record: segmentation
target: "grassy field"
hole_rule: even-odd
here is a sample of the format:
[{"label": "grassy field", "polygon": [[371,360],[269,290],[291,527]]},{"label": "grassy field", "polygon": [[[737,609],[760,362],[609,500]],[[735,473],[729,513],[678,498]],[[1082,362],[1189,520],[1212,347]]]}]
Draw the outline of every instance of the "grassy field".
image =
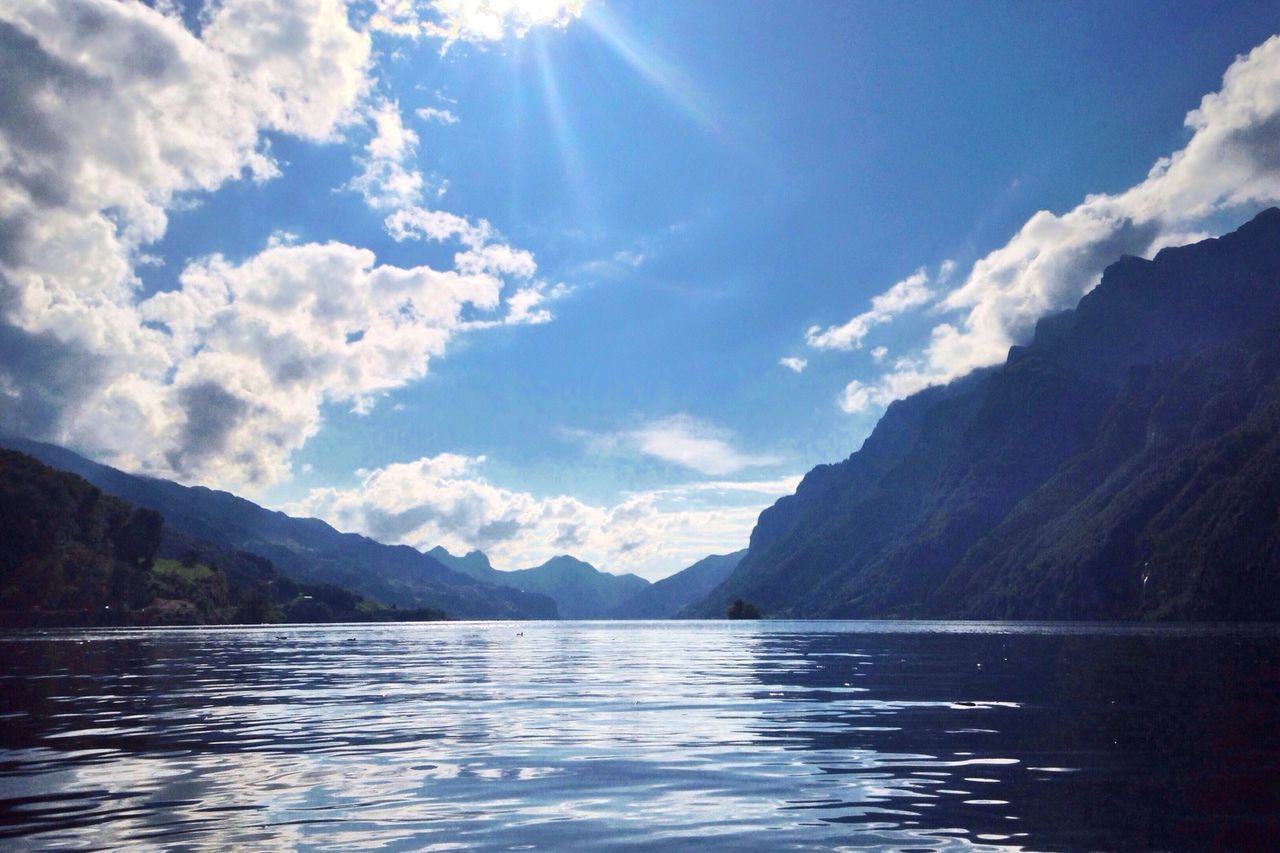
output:
[{"label": "grassy field", "polygon": [[153,568],[154,573],[172,575],[188,581],[200,581],[213,575],[212,569],[204,565],[199,564],[187,566],[175,559],[156,559]]}]

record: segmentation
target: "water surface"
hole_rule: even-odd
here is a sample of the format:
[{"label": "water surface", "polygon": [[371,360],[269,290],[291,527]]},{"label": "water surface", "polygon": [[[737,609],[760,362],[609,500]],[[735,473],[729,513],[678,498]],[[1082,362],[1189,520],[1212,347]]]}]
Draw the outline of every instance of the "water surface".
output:
[{"label": "water surface", "polygon": [[564,622],[107,630],[0,635],[0,847],[115,848],[143,843],[187,849],[248,847],[324,849],[519,848],[878,848],[886,850],[1270,849],[1280,830],[1280,628],[1138,627],[980,623],[770,622],[582,623]]}]

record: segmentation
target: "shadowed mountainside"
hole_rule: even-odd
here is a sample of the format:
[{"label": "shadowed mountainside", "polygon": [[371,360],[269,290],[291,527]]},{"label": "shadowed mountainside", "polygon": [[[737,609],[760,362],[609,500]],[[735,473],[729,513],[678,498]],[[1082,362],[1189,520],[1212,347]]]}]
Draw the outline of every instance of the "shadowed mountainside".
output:
[{"label": "shadowed mountainside", "polygon": [[387,610],[351,591],[327,584],[302,584],[277,572],[269,560],[244,552],[232,551],[167,530],[158,511],[132,506],[73,474],[52,469],[26,454],[0,449],[0,626],[21,627],[401,620],[442,619],[436,610]]},{"label": "shadowed mountainside", "polygon": [[660,619],[677,617],[684,609],[701,601],[733,571],[747,552],[743,550],[725,555],[711,555],[672,575],[654,583],[611,610],[610,617],[620,619]]},{"label": "shadowed mountainside", "polygon": [[1035,619],[1280,619],[1280,210],[1270,209],[1230,235],[1160,252],[1152,261],[1126,257],[1107,269],[1100,284],[1073,309],[1041,320],[1030,345],[1011,348],[1006,363],[892,404],[861,449],[842,462],[813,469],[792,494],[762,512],[741,565],[692,612],[715,617],[736,597],[758,604],[765,615],[808,617],[966,617]]},{"label": "shadowed mountainside", "polygon": [[0,436],[0,445],[28,454],[49,466],[78,475],[104,491],[137,506],[158,511],[173,531],[233,551],[244,551],[269,560],[284,574],[302,581],[347,588],[389,606],[440,610],[455,618],[556,618],[555,603],[548,597],[482,582],[446,567],[433,558],[407,546],[389,546],[355,534],[340,533],[322,520],[294,518],[227,493],[134,475],[90,461],[65,448],[9,436]]}]

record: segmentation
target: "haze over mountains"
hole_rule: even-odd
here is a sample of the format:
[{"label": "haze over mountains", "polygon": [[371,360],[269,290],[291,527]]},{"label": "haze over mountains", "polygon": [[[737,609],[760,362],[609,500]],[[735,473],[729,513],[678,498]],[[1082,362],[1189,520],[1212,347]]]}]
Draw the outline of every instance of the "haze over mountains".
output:
[{"label": "haze over mountains", "polygon": [[681,614],[684,609],[694,603],[699,603],[735,569],[748,551],[744,549],[730,554],[709,556],[695,563],[682,571],[654,583],[615,607],[609,614],[612,618],[641,619],[669,618]]},{"label": "haze over mountains", "polygon": [[483,552],[473,551],[462,557],[455,557],[442,547],[436,547],[427,553],[452,569],[488,583],[510,586],[523,591],[546,595],[555,601],[561,619],[594,619],[607,618],[613,609],[649,586],[649,581],[632,574],[616,575],[600,571],[590,564],[567,555],[557,556],[536,567],[510,571],[493,569]]},{"label": "haze over mountains", "polygon": [[1280,210],[1269,209],[1231,235],[1161,252],[1151,261],[1127,257],[1112,265],[1076,308],[1041,320],[1030,345],[1012,348],[1005,364],[893,403],[861,449],[843,462],[811,470],[795,492],[762,513],[739,568],[691,613],[718,616],[733,597],[749,598],[768,616],[821,617],[962,617],[1030,619],[1277,619],[1280,607]]},{"label": "haze over mountains", "polygon": [[[388,546],[359,535],[340,533],[321,520],[291,517],[223,492],[129,474],[88,460],[64,448],[11,436],[0,436],[0,445],[27,454],[52,467],[78,475],[107,493],[162,514],[166,525],[160,552],[167,557],[192,550],[217,552],[218,563],[230,565],[233,552],[246,552],[268,560],[289,577],[303,582],[329,584],[349,589],[386,605],[407,609],[428,608],[455,618],[566,619],[629,618],[625,605],[651,585],[638,575],[612,575],[565,554],[530,569],[497,571],[480,551],[456,558],[440,547],[426,554],[406,546]],[[701,598],[712,586],[695,580],[704,571],[698,565],[693,583],[686,583],[681,572],[665,581],[658,598],[637,606],[652,618],[667,618]]]}]

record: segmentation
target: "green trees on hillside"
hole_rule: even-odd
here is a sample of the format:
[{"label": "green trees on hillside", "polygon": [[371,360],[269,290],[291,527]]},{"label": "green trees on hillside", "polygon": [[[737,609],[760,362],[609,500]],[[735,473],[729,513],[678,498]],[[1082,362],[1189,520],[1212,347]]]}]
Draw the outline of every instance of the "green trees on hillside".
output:
[{"label": "green trees on hillside", "polygon": [[104,493],[76,476],[52,470],[21,453],[0,450],[0,611],[93,611],[95,621],[114,623],[117,615],[148,604],[150,597],[148,578],[160,540],[162,521],[157,512],[133,507]]},{"label": "green trees on hillside", "polygon": [[0,448],[0,627],[363,621],[442,619],[445,614],[430,610],[389,610],[344,588],[328,584],[303,584],[283,575],[266,558],[168,532],[158,511],[131,506],[75,475],[51,468],[25,454]]}]

